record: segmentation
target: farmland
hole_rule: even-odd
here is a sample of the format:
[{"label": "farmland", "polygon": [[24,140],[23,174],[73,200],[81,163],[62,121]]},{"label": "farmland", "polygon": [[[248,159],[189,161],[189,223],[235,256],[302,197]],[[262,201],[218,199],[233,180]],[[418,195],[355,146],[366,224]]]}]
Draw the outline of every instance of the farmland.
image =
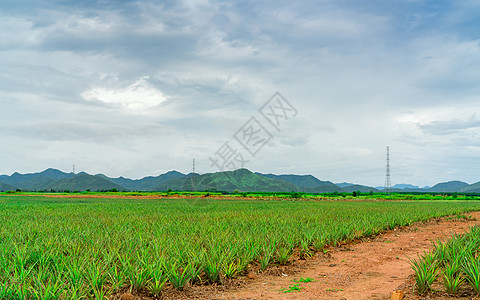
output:
[{"label": "farmland", "polygon": [[305,259],[328,245],[333,246],[365,236],[374,235],[387,229],[435,217],[480,209],[480,202],[472,200],[386,201],[305,201],[252,199],[164,198],[78,198],[9,195],[0,197],[0,246],[0,299],[104,299],[122,291],[130,290],[134,293],[158,297],[167,287],[182,290],[193,284],[218,284],[241,275],[252,266],[261,272],[273,264],[288,264],[292,254]]}]

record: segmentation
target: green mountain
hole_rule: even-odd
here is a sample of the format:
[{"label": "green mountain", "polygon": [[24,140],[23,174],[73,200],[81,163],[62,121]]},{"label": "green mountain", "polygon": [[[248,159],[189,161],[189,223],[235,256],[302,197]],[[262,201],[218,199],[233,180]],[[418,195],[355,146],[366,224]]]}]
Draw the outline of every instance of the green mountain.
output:
[{"label": "green mountain", "polygon": [[17,188],[11,185],[3,183],[4,182],[0,182],[0,191],[15,191]]},{"label": "green mountain", "polygon": [[426,191],[431,192],[441,193],[444,192],[446,193],[451,192],[461,192],[469,186],[469,184],[461,181],[450,181],[448,182],[440,183],[435,185],[431,188]]},{"label": "green mountain", "polygon": [[269,178],[253,173],[246,169],[238,169],[240,170],[213,173],[209,173],[201,175],[195,174],[188,174],[186,177],[173,179],[166,181],[157,186],[154,190],[194,190],[212,190],[233,192],[236,189],[240,191],[279,192],[284,192],[299,191],[299,187],[293,184],[281,180]]},{"label": "green mountain", "polygon": [[16,184],[19,185],[21,189],[26,190],[44,190],[46,186],[47,187],[48,187],[56,181],[56,180],[50,178],[43,175],[39,175],[37,176],[20,182]]},{"label": "green mountain", "polygon": [[290,174],[286,175],[280,175],[268,174],[254,173],[268,178],[280,180],[290,183],[298,187],[298,190],[304,192],[322,193],[323,192],[341,192],[342,188],[329,181],[322,181],[311,175],[294,175]]},{"label": "green mountain", "polygon": [[342,188],[349,186],[355,185],[356,184],[345,182],[341,183],[335,183],[336,185]]},{"label": "green mountain", "polygon": [[[88,189],[92,191],[117,189],[118,190],[161,191],[170,189],[175,190],[205,190],[232,191],[236,189],[242,191],[281,192],[308,192],[312,193],[339,192],[351,193],[358,190],[363,193],[380,191],[378,189],[361,185],[346,183],[334,184],[329,181],[322,181],[311,175],[282,175],[254,173],[246,169],[240,169],[235,171],[200,174],[183,174],[176,171],[172,171],[156,176],[151,176],[135,180],[122,177],[110,178],[102,174],[93,176],[83,172],[77,174],[67,173],[54,169],[48,169],[39,173],[21,174],[16,172],[10,176],[6,175],[0,175],[0,191],[13,190],[19,189],[29,191],[57,190],[55,191],[72,190],[83,191]],[[469,193],[480,193],[480,181],[471,185],[460,181],[450,181],[435,185],[431,188],[413,188],[409,185],[402,185],[403,189],[391,189],[395,192],[448,193],[462,192]]]},{"label": "green mountain", "polygon": [[353,185],[349,185],[342,188],[344,192],[350,193],[354,191],[359,191],[362,193],[368,193],[372,191],[375,192],[379,192],[379,190],[375,188],[362,185],[354,184]]},{"label": "green mountain", "polygon": [[55,169],[51,169],[51,168],[39,173],[21,174],[16,172],[10,176],[4,175],[0,176],[0,181],[7,184],[11,185],[23,190],[43,190],[54,182],[58,180],[72,177],[74,175],[71,173],[65,173]]},{"label": "green mountain", "polygon": [[156,187],[169,180],[176,179],[180,179],[188,176],[177,171],[170,171],[155,177],[151,176],[136,180],[134,180],[122,177],[116,178],[110,178],[102,174],[96,176],[101,176],[110,181],[114,183],[124,187],[125,189],[139,191],[153,191]]},{"label": "green mountain", "polygon": [[38,173],[38,175],[41,175],[51,179],[56,180],[64,179],[73,177],[75,175],[72,173],[66,173],[56,169],[50,168],[42,172]]},{"label": "green mountain", "polygon": [[294,184],[300,187],[308,188],[312,188],[323,184],[326,181],[321,181],[315,177],[311,175],[294,175],[290,174],[282,175],[268,174],[264,174],[256,172],[255,174],[263,176],[269,178],[281,180]]},{"label": "green mountain", "polygon": [[61,179],[52,183],[45,188],[49,190],[52,189],[56,191],[62,191],[66,190],[75,191],[73,190],[82,191],[90,190],[93,191],[98,191],[116,189],[120,191],[125,189],[125,188],[110,181],[100,176],[96,176],[90,175],[83,173],[84,174],[79,174],[72,177],[71,178]]},{"label": "green mountain", "polygon": [[473,184],[472,184],[467,187],[465,187],[462,191],[462,192],[467,193],[480,193],[480,182],[478,182]]},{"label": "green mountain", "polygon": [[419,189],[419,187],[414,185],[408,184],[394,184],[396,185],[392,186],[392,189]]}]

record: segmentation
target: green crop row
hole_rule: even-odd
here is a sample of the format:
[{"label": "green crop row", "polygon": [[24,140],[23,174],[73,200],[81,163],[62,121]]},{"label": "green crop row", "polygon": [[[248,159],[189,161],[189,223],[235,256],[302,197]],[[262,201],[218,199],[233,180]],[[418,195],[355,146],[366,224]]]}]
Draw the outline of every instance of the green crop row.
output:
[{"label": "green crop row", "polygon": [[273,264],[288,264],[293,254],[306,258],[328,245],[334,246],[340,243],[375,234],[387,229],[435,217],[480,209],[480,202],[472,201],[439,202],[431,201],[288,201],[189,199],[104,199],[2,196],[0,202],[0,299],[105,299],[121,291],[129,290],[158,297],[167,286],[181,290],[192,284],[222,284],[225,280],[243,274],[250,268],[261,271]]},{"label": "green crop row", "polygon": [[417,258],[411,260],[412,267],[415,272],[416,286],[417,290],[420,295],[426,295],[432,288],[432,284],[437,280],[442,282],[445,292],[453,295],[458,293],[462,287],[470,286],[474,294],[480,294],[480,226],[475,226],[470,228],[468,233],[464,234],[453,234],[451,238],[444,242],[438,241],[434,246],[434,250],[429,253],[424,253]]}]

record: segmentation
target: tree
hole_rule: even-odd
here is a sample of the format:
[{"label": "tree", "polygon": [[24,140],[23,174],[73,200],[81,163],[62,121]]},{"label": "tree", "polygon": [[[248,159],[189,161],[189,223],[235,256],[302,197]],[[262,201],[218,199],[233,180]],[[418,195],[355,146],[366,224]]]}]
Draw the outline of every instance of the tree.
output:
[{"label": "tree", "polygon": [[297,199],[297,198],[301,198],[302,194],[297,192],[291,192],[290,195],[291,197]]}]

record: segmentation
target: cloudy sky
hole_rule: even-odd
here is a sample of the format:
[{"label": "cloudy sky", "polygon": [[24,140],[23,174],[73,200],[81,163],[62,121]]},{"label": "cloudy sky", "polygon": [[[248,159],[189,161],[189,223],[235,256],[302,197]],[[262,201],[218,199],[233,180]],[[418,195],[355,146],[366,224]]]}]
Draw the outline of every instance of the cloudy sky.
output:
[{"label": "cloudy sky", "polygon": [[[79,171],[134,178],[155,175],[174,169],[187,173],[191,171],[193,157],[199,173],[219,171],[209,158],[219,161],[220,155],[236,158],[226,169],[244,162],[244,167],[260,172],[312,174],[323,180],[345,181],[377,186],[385,184],[386,145],[391,147],[392,184],[407,183],[423,186],[449,180],[480,181],[480,1],[424,1],[420,0],[386,1],[327,0],[315,1],[235,1],[183,0],[174,1],[52,0],[1,0],[0,5],[0,174],[37,172],[51,167],[70,172],[74,163]],[[264,105],[278,91],[292,106],[276,119],[282,124],[276,129],[261,112],[261,108],[278,106]],[[253,138],[252,116],[268,139],[256,137],[258,151],[253,155],[240,145],[248,128]]]}]

